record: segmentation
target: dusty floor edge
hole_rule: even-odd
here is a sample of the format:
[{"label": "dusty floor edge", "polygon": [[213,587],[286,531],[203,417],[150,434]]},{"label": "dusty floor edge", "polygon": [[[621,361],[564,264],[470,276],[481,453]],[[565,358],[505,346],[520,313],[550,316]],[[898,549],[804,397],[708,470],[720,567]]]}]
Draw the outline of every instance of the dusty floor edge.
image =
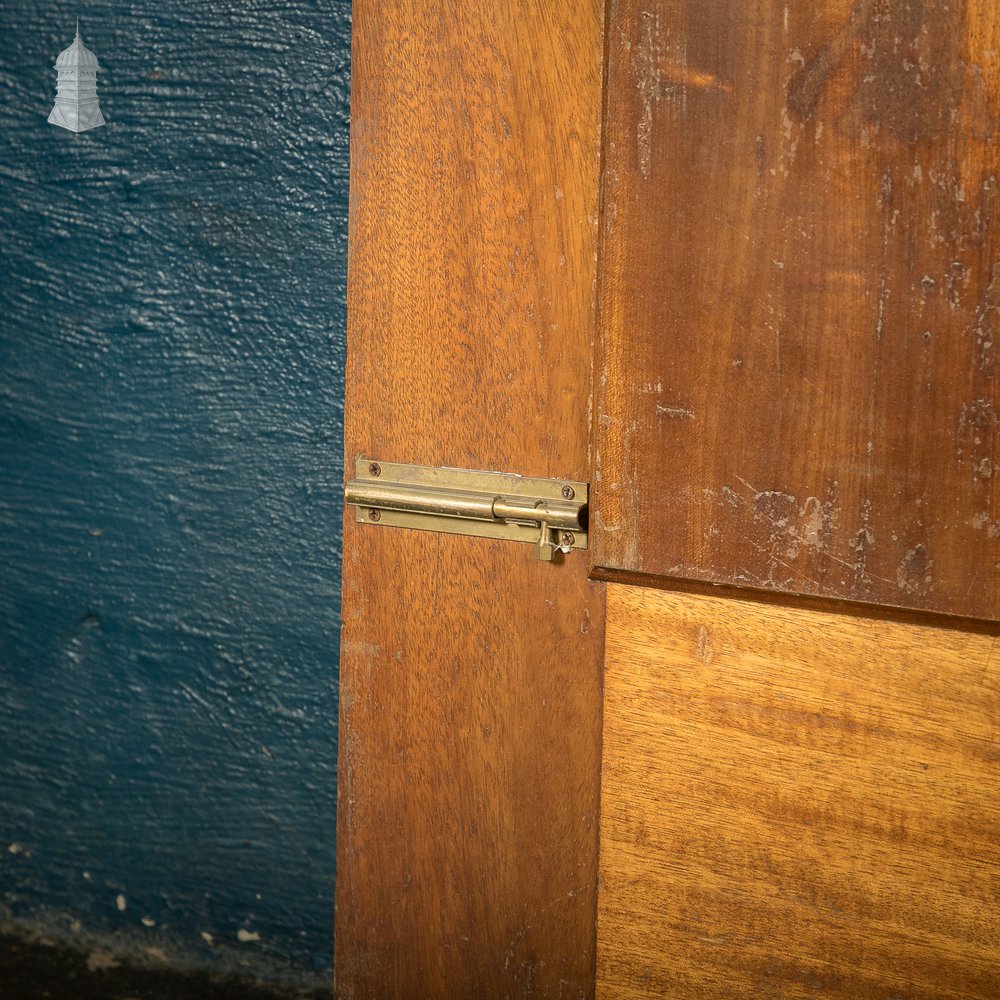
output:
[{"label": "dusty floor edge", "polygon": [[302,987],[258,980],[239,975],[223,974],[160,963],[110,950],[98,950],[27,929],[6,927],[0,930],[0,994],[6,1000],[182,1000],[330,1000],[333,990],[323,987]]}]

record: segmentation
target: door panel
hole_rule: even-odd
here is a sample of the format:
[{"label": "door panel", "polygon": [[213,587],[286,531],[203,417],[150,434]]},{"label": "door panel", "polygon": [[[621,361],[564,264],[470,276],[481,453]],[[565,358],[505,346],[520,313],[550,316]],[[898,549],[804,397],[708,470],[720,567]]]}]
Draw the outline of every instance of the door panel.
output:
[{"label": "door panel", "polygon": [[[593,995],[604,585],[588,581],[585,557],[538,563],[530,546],[356,524],[352,511],[345,524],[336,916],[336,978],[340,997],[577,997]],[[458,4],[358,3],[354,22],[346,456],[349,469],[358,457],[586,480],[594,303],[603,19],[600,3],[550,5],[477,1]]]},{"label": "door panel", "polygon": [[1000,674],[1000,640],[988,636],[610,584],[608,590],[598,954],[599,997],[997,997],[1000,993],[1000,800],[997,796]]},{"label": "door panel", "polygon": [[598,570],[852,600],[996,620],[1000,615],[1000,423],[995,354],[1000,338],[1000,257],[996,155],[1000,111],[999,18],[990,0],[942,4],[887,0],[747,4],[739,0],[620,0],[611,3],[595,495],[594,544]]}]

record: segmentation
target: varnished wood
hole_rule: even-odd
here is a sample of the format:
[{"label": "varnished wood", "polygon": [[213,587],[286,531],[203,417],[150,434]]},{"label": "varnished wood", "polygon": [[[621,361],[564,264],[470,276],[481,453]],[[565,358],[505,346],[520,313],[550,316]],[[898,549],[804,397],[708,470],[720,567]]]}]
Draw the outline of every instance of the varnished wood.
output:
[{"label": "varnished wood", "polygon": [[598,997],[609,998],[671,997],[992,998],[1000,995],[1000,640],[988,636],[609,584],[598,947]]},{"label": "varnished wood", "polygon": [[[352,510],[346,519],[335,947],[337,988],[340,998],[585,997],[593,993],[603,596],[580,553],[557,565],[535,561],[531,546],[356,525]],[[602,29],[601,4],[472,3],[357,3],[354,24],[346,455],[424,464],[586,479],[597,223]]]},{"label": "varnished wood", "polygon": [[1000,620],[1000,432],[996,355],[1000,334],[997,145],[1000,116],[1000,16],[992,0],[870,0],[748,4],[738,0],[617,0],[611,4],[601,294],[601,379],[598,386],[594,537],[597,568]]}]

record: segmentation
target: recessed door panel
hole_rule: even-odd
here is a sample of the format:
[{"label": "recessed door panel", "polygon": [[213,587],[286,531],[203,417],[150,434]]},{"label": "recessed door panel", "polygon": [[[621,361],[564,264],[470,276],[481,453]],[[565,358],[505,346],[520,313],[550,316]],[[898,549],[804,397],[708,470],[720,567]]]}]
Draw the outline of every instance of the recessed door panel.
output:
[{"label": "recessed door panel", "polygon": [[989,0],[942,4],[890,1],[746,4],[738,0],[624,0],[611,4],[595,481],[595,557],[598,570],[811,595],[992,619],[1000,617],[1000,430],[996,358],[1000,340],[1000,230],[997,218],[1000,19]]}]

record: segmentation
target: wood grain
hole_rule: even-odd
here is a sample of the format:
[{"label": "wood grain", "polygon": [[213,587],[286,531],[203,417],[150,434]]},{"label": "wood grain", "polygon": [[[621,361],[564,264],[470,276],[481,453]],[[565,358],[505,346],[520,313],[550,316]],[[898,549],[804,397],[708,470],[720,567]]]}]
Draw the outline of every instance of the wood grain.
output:
[{"label": "wood grain", "polygon": [[730,0],[617,0],[611,4],[601,291],[601,372],[597,405],[595,556],[597,568],[1000,620],[1000,418],[996,358],[1000,329],[1000,259],[996,144],[1000,119],[999,17],[991,0],[927,3],[910,0],[825,0],[816,4]]},{"label": "wood grain", "polygon": [[[335,950],[340,997],[587,997],[593,993],[603,605],[602,585],[588,581],[585,558],[537,563],[530,546],[362,526],[346,521]],[[596,268],[602,13],[598,2],[551,7],[528,2],[499,5],[478,0],[460,4],[356,4],[352,72],[352,151],[346,451],[349,467],[358,454],[396,461],[586,479]]]},{"label": "wood grain", "polygon": [[992,998],[1000,995],[1000,718],[1000,640],[988,636],[612,585],[608,587],[597,995],[607,998],[671,997]]}]

